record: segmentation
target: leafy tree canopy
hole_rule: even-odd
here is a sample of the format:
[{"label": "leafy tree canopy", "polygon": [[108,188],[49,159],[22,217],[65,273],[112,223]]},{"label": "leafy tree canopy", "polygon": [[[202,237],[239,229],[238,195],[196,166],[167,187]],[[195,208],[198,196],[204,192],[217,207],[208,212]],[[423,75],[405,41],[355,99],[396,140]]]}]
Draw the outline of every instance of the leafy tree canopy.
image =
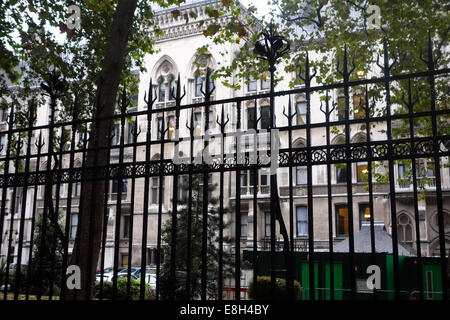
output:
[{"label": "leafy tree canopy", "polygon": [[[96,94],[95,90],[104,57],[105,45],[118,1],[107,0],[96,1],[86,0],[69,1],[25,0],[13,0],[2,3],[0,10],[0,71],[4,72],[0,78],[0,96],[4,96],[8,91],[7,77],[13,84],[22,86],[20,92],[16,92],[14,100],[18,102],[22,99],[30,96],[33,88],[39,85],[52,68],[56,68],[63,78],[70,83],[70,92],[77,92],[82,99],[81,103],[86,106],[82,111],[84,115],[88,116]],[[132,31],[129,38],[125,62],[123,68],[122,82],[128,84],[129,88],[136,90],[137,79],[133,75],[132,71],[137,69],[146,70],[143,61],[144,56],[155,52],[153,39],[148,35],[152,32],[161,33],[154,19],[154,6],[166,7],[175,4],[181,4],[185,0],[154,0],[152,1],[138,1],[138,5]],[[74,12],[67,9],[71,4],[80,7],[80,27],[71,29],[67,22]],[[3,101],[2,109],[6,107],[6,101]]]}]

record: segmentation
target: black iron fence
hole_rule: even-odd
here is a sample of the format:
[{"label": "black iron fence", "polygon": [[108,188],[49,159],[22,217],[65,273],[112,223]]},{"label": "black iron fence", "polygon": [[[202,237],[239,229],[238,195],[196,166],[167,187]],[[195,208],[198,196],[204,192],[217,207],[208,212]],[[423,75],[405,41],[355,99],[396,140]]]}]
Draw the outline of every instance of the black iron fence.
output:
[{"label": "black iron fence", "polygon": [[[439,298],[448,299],[447,262],[450,185],[448,166],[450,135],[445,129],[449,119],[448,98],[448,68],[436,69],[439,55],[434,52],[430,40],[423,72],[392,74],[393,60],[385,42],[384,55],[377,63],[382,75],[368,79],[350,80],[355,68],[346,52],[337,69],[343,81],[326,85],[313,85],[315,74],[307,58],[298,75],[305,82],[303,87],[285,91],[275,91],[274,76],[276,62],[289,47],[286,43],[280,48],[266,46],[265,57],[270,64],[271,81],[270,92],[227,99],[216,99],[209,69],[205,75],[201,102],[182,104],[186,91],[179,78],[171,93],[171,104],[160,104],[154,85],[150,82],[143,108],[132,108],[124,90],[118,111],[110,117],[82,118],[76,96],[72,106],[63,106],[72,113],[68,118],[60,118],[58,100],[65,91],[58,76],[53,75],[43,88],[49,99],[47,108],[29,104],[27,111],[12,105],[2,131],[1,169],[0,250],[2,261],[1,280],[3,299],[66,298],[73,289],[68,287],[67,267],[76,260],[73,255],[96,257],[94,239],[81,240],[80,223],[88,212],[94,221],[94,211],[86,211],[85,200],[103,204],[99,261],[91,261],[98,274],[82,277],[81,286],[95,289],[75,298],[126,299],[164,299],[168,298],[221,299],[225,291],[241,292],[243,272],[254,279],[258,276],[270,275],[272,295],[276,292],[276,277],[286,278],[286,296],[294,297],[294,280],[302,282],[304,299],[340,299],[338,292],[346,291],[348,298],[357,299],[362,275],[355,255],[364,251],[376,266],[375,253],[383,252],[391,261],[381,272],[392,286],[392,298],[401,299],[405,290],[401,275],[404,271],[403,259],[409,245],[416,266],[412,275],[417,286],[408,290],[423,299],[429,292],[440,291]],[[242,136],[238,132],[247,130],[250,122],[255,135],[268,131],[270,138],[258,153],[240,149]],[[109,121],[108,143],[104,146],[91,136],[100,121]],[[207,150],[214,145],[219,146],[219,153],[227,156],[196,160],[199,150]],[[344,264],[336,257],[335,248],[346,243],[347,260]],[[99,153],[107,149],[107,160],[87,161],[89,152]],[[430,131],[415,132],[418,119],[427,119]],[[435,225],[435,239],[422,240],[430,223]],[[419,174],[416,165],[421,161],[429,165],[429,175]],[[328,255],[323,267],[316,267],[315,260],[318,253]],[[429,89],[417,101],[416,82]],[[105,191],[92,200],[86,192],[95,193],[100,184]],[[243,250],[254,252],[251,261],[243,261]],[[258,260],[258,252],[269,252],[269,261]],[[362,238],[363,227],[357,223],[368,222],[367,238]],[[294,251],[307,253],[304,260],[294,259]],[[262,100],[267,104],[269,113],[258,112]],[[399,123],[407,128],[407,134],[396,134]],[[270,44],[281,39],[270,33],[266,38]],[[381,99],[370,94],[375,89],[382,91]],[[424,271],[431,263],[436,268],[432,274]],[[355,132],[362,133],[365,139],[353,140]],[[383,230],[378,232],[379,219],[385,222]],[[354,89],[359,90],[358,105],[355,101]],[[316,288],[324,289],[326,294],[316,295]],[[204,139],[209,129],[214,140]],[[428,105],[418,112],[416,104]],[[48,110],[48,118],[42,116],[41,110]],[[399,88],[403,88],[401,99],[397,96]],[[447,91],[439,92],[443,82]],[[77,240],[81,249],[73,249]],[[227,144],[234,147],[225,153]],[[378,297],[374,289],[371,298]],[[369,249],[362,248],[366,241]]]}]

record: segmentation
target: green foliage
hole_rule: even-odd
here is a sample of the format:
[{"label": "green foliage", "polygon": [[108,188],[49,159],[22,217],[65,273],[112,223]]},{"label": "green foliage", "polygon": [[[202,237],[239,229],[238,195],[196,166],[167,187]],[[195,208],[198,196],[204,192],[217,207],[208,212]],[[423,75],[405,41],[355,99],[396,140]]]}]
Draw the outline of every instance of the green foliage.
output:
[{"label": "green foliage", "polygon": [[[59,287],[61,282],[62,264],[62,253],[63,249],[62,244],[59,238],[56,234],[56,228],[48,217],[44,228],[44,219],[43,215],[40,215],[35,224],[33,251],[32,258],[30,264],[31,280],[30,285],[31,293],[35,293],[41,281],[42,284],[42,293],[46,295],[50,293],[53,283],[53,294],[55,295],[59,294]],[[58,228],[63,228],[60,224]]]},{"label": "green foliage", "polygon": [[[117,291],[116,300],[140,300],[140,280],[130,279],[130,295],[127,294],[127,278],[119,278],[117,281]],[[113,282],[103,282],[102,299],[109,300],[113,300]],[[146,283],[145,288],[145,300],[155,300],[155,291],[151,288],[150,284]],[[95,298],[100,299],[100,283],[96,281],[95,288]]]},{"label": "green foliage", "polygon": [[[258,15],[256,8],[252,7],[245,13],[238,0],[222,1],[223,6],[231,17],[230,23],[222,23],[211,14],[213,21],[209,28],[214,29],[214,33],[207,33],[214,44],[231,44],[230,49],[234,53],[239,48],[230,64],[220,65],[215,75],[222,78],[222,82],[226,87],[240,88],[239,82],[235,78],[247,81],[249,73],[256,79],[263,79],[267,66],[252,50],[256,41],[262,38],[259,30],[268,28],[268,23],[276,16],[274,27],[278,34],[285,37],[291,44],[292,51],[282,59],[285,72],[294,72],[298,74],[300,65],[305,66],[306,52],[317,52],[317,56],[309,55],[311,69],[317,69],[317,74],[313,81],[319,84],[329,84],[342,81],[342,75],[335,71],[338,61],[343,68],[344,48],[347,49],[349,69],[355,64],[355,70],[350,76],[350,81],[356,81],[362,78],[382,76],[382,71],[376,64],[378,55],[380,64],[383,64],[383,45],[385,39],[389,53],[389,63],[393,63],[391,74],[411,73],[427,71],[428,66],[422,59],[429,60],[427,47],[429,31],[433,50],[433,60],[440,56],[434,65],[436,69],[445,68],[450,61],[450,52],[446,50],[450,30],[447,13],[450,8],[450,3],[444,0],[430,1],[395,1],[377,0],[368,2],[364,0],[272,0],[273,8],[279,9],[280,14],[273,11],[261,19],[255,19]],[[391,84],[391,114],[396,115],[431,111],[431,89],[426,77],[409,80],[399,80]],[[412,128],[414,137],[430,137],[433,133],[432,117],[415,117],[412,124],[406,119],[393,122],[392,134],[393,138],[410,138]],[[369,118],[386,116],[386,100],[384,83],[370,85],[368,93],[371,109]],[[448,102],[448,78],[437,76],[435,86],[436,110],[447,110],[450,106]],[[381,28],[367,29],[367,23],[369,18],[368,5],[379,5],[381,16]],[[449,115],[437,116],[438,135],[450,134]],[[370,136],[376,133],[386,135],[386,129],[376,129],[373,124],[369,129]],[[303,84],[303,79],[294,76],[290,83],[291,87]],[[344,126],[333,126],[331,131],[335,136],[344,131]],[[385,182],[386,175],[373,172],[377,182]],[[236,25],[237,21],[242,22],[246,31],[245,36]],[[411,87],[413,106],[408,106],[408,95]],[[275,82],[281,79],[281,73],[275,73]],[[383,168],[385,164],[378,164],[376,168]],[[230,54],[226,48],[222,55]],[[206,51],[210,48],[204,46],[201,50]],[[426,178],[421,181],[426,184]],[[367,129],[362,125],[361,130]]]},{"label": "green foliage", "polygon": [[[256,293],[255,291],[254,278],[250,281],[248,289],[248,295],[251,300],[262,300],[285,299],[286,297],[286,280],[281,278],[276,278],[275,292],[275,296],[272,298],[271,285],[271,278],[267,276],[257,276],[257,284]],[[301,300],[302,287],[298,281],[294,280],[294,285],[293,289],[294,293],[294,300]]]},{"label": "green foliage", "polygon": [[[181,188],[187,196],[190,185],[192,188],[192,214],[191,219],[189,219],[188,202],[188,196],[180,200],[177,218],[176,260],[175,264],[176,268],[176,282],[174,287],[175,291],[176,299],[194,299],[200,297],[201,289],[202,249],[203,219],[203,175],[194,175],[191,185],[187,179],[181,182]],[[216,296],[218,288],[219,242],[219,223],[220,223],[218,206],[218,199],[211,196],[208,197],[207,234],[207,292],[209,296]],[[164,262],[161,269],[161,298],[169,299],[173,283],[170,278],[170,272],[172,229],[172,219],[170,218],[164,224],[162,232],[162,240],[164,244],[163,250]],[[230,250],[233,239],[225,237],[223,243],[224,249],[223,258],[224,278],[234,275],[232,266],[233,256]],[[187,259],[188,247],[187,242],[188,232],[187,234],[189,220],[191,223],[191,243],[190,247],[191,253],[191,284],[191,291],[189,295],[186,290],[186,281]],[[217,188],[216,184],[210,184],[208,188],[210,195]],[[223,230],[227,229],[230,223],[224,222]],[[224,215],[229,211],[224,208]],[[170,212],[168,217],[173,217]]]},{"label": "green foliage", "polygon": [[[22,89],[14,95],[10,102],[14,104],[18,112],[26,112],[26,107],[22,102],[32,96],[36,96],[36,89],[54,66],[70,86],[66,95],[61,97],[63,107],[58,116],[61,120],[71,115],[72,93],[77,92],[81,107],[81,118],[91,117],[96,96],[96,88],[106,48],[106,42],[118,1],[102,0],[98,1],[76,0],[69,3],[63,0],[41,1],[16,0],[2,3],[0,10],[0,71],[4,71],[0,76],[0,96],[11,96],[8,80],[21,85]],[[153,36],[148,36],[153,32],[160,35],[161,29],[156,25],[152,5],[157,4],[162,7],[183,3],[185,0],[154,0],[152,1],[138,1],[133,25],[128,41],[125,62],[123,66],[121,83],[129,89],[131,95],[136,93],[138,80],[132,72],[137,69],[145,72],[144,55],[155,53]],[[69,16],[68,5],[75,5],[80,8],[81,20],[80,28],[71,30],[66,25]],[[39,95],[39,103],[44,103],[44,97]],[[29,124],[25,121],[18,124],[24,126]]]},{"label": "green foliage", "polygon": [[6,265],[6,261],[3,259],[1,259],[0,262],[0,286],[4,284],[5,278]]}]

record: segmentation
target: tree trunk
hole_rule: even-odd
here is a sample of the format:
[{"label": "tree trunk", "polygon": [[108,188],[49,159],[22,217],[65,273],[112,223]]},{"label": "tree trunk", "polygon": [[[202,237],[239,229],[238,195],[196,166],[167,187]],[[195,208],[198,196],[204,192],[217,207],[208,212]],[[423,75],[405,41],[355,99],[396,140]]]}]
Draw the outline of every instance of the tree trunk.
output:
[{"label": "tree trunk", "polygon": [[[79,266],[81,271],[81,290],[70,290],[66,288],[66,299],[71,300],[76,299],[81,300],[93,298],[96,270],[100,253],[103,222],[105,189],[103,180],[84,182],[82,190],[80,219],[70,264]],[[128,38],[131,31],[137,4],[137,0],[120,0],[117,6],[109,34],[101,74],[97,86],[97,93],[96,106],[98,113],[93,115],[100,118],[111,117],[114,113],[117,93],[125,57]],[[111,120],[104,120],[94,123],[91,129],[88,149],[84,166],[88,168],[94,166],[103,166],[107,164],[107,149],[99,150],[108,146],[108,133],[111,127]]]}]

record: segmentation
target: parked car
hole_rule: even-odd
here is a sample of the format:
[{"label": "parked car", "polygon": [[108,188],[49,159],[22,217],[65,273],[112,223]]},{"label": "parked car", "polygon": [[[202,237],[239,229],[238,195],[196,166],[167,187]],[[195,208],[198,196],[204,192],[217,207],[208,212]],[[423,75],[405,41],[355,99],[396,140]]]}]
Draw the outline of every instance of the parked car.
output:
[{"label": "parked car", "polygon": [[[118,278],[127,277],[128,277],[128,267],[124,268],[123,268],[121,272],[118,273]],[[140,273],[140,267],[131,267],[130,274],[131,278],[132,277],[136,275],[136,273]]]},{"label": "parked car", "polygon": [[[109,281],[109,282],[113,281],[114,272],[114,268],[110,267],[104,269],[103,280],[103,282]],[[99,282],[100,282],[101,278],[101,272],[97,272],[96,277],[96,281]],[[118,268],[118,272],[117,275],[119,276],[120,273],[128,269],[122,268]]]},{"label": "parked car", "polygon": [[[146,268],[146,272],[145,281],[153,286],[152,287],[156,286],[156,269],[152,268]],[[131,272],[130,277],[136,280],[140,280],[141,276],[141,267],[131,267]],[[103,281],[113,281],[113,267],[104,269]],[[125,268],[118,268],[117,278],[128,278],[128,267]],[[100,283],[101,272],[97,272],[96,277],[96,281]]]},{"label": "parked car", "polygon": [[[150,274],[157,276],[156,275],[156,269],[154,268],[146,268],[146,271],[145,272],[146,276]],[[138,278],[140,278],[141,274],[141,268],[139,268],[139,271],[135,273],[135,276]]]},{"label": "parked car", "polygon": [[[145,282],[149,284],[154,288],[156,287],[156,269],[152,268],[146,268],[145,277]],[[133,275],[133,279],[140,280],[141,278],[141,268],[138,269],[140,270]]]},{"label": "parked car", "polygon": [[145,282],[149,284],[150,284],[151,288],[155,289],[156,287],[156,274],[146,274],[145,278]]}]

